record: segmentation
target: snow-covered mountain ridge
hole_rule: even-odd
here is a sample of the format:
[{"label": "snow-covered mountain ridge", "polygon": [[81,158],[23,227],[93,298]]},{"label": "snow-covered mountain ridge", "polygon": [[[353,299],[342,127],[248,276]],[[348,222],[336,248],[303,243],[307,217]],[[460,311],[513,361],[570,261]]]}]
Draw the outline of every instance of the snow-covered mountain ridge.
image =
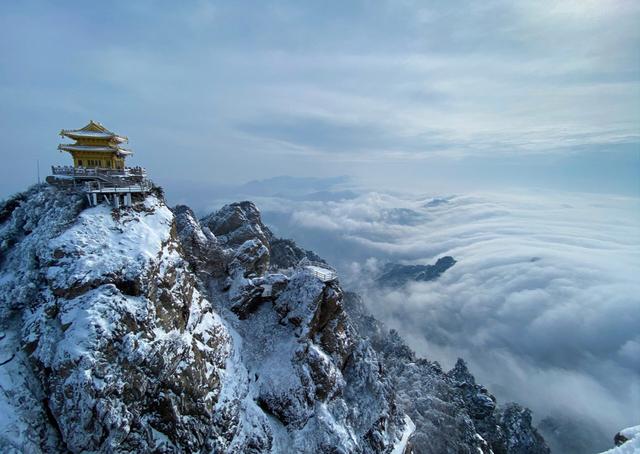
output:
[{"label": "snow-covered mountain ridge", "polygon": [[132,208],[86,207],[83,198],[68,190],[39,186],[0,204],[0,449],[4,452],[101,452],[360,453],[548,453],[548,448],[531,423],[531,412],[516,405],[496,406],[495,398],[473,378],[461,360],[451,372],[443,372],[437,363],[416,357],[396,332],[391,332],[369,315],[357,295],[344,292],[337,281],[324,282],[298,263],[305,257],[316,261],[320,258],[289,241],[275,238],[261,220],[259,210],[250,202],[231,204],[199,221],[188,207],[167,208],[160,190],[135,203]]}]

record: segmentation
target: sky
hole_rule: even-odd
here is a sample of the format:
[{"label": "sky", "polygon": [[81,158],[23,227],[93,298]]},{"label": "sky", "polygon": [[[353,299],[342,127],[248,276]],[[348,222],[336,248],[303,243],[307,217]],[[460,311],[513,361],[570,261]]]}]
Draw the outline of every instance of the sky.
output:
[{"label": "sky", "polygon": [[0,131],[3,135],[0,198],[21,190],[36,180],[38,161],[43,177],[51,164],[69,163],[69,157],[56,151],[59,130],[83,127],[91,118],[130,138],[130,146],[136,153],[130,163],[147,167],[155,181],[170,190],[210,189],[209,183],[233,184],[281,175],[326,177],[347,175],[366,186],[407,190],[502,190],[523,187],[640,195],[640,3],[629,0],[487,1],[481,2],[417,1],[261,2],[185,1],[53,2],[25,0],[0,3]]}]

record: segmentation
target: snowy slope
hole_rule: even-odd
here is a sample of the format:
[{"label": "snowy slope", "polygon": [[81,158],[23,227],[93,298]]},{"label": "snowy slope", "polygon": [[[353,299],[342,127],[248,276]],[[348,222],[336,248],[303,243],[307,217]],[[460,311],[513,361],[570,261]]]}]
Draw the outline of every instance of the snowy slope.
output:
[{"label": "snowy slope", "polygon": [[[2,370],[4,407],[14,413],[0,443],[22,451],[53,451],[67,449],[73,451],[146,450],[167,445],[181,445],[182,449],[197,446],[211,431],[206,409],[212,408],[218,395],[221,370],[230,351],[230,339],[218,316],[210,308],[210,304],[199,292],[172,232],[173,214],[158,197],[149,196],[133,210],[114,212],[104,205],[82,211],[82,199],[51,188],[32,191],[2,226],[3,252],[0,285],[3,329],[7,334],[1,345],[17,355]],[[32,429],[30,438],[19,435],[28,429]],[[32,385],[22,386],[17,376]],[[192,402],[174,405],[186,398]]]},{"label": "snowy slope", "polygon": [[634,426],[621,430],[615,437],[621,444],[600,454],[640,454],[640,425],[638,426]]}]

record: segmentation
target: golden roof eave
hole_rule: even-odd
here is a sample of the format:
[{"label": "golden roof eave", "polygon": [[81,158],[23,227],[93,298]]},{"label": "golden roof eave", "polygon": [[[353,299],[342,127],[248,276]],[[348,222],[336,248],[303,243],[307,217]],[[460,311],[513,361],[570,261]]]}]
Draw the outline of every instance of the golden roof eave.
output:
[{"label": "golden roof eave", "polygon": [[65,136],[75,140],[85,138],[110,139],[120,142],[128,142],[128,138],[117,134],[109,130],[99,123],[92,120],[82,128],[78,129],[70,130],[61,129],[60,136]]},{"label": "golden roof eave", "polygon": [[59,144],[57,148],[61,151],[76,152],[86,152],[109,153],[115,153],[119,155],[126,156],[134,153],[129,149],[122,148],[117,146],[95,146],[87,145],[65,144]]},{"label": "golden roof eave", "polygon": [[128,138],[126,136],[122,136],[112,133],[87,133],[83,131],[69,130],[62,130],[60,133],[61,136],[70,138],[74,140],[89,139],[97,139],[112,140],[120,143],[124,143],[128,142]]}]

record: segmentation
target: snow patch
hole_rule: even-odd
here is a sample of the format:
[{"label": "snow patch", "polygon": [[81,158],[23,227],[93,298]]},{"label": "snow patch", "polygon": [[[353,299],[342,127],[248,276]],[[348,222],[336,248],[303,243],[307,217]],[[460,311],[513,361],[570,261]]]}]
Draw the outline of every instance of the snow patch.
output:
[{"label": "snow patch", "polygon": [[408,415],[405,415],[404,421],[405,423],[405,427],[402,433],[401,438],[397,445],[392,450],[391,454],[404,454],[409,440],[411,435],[414,433],[416,426]]}]

